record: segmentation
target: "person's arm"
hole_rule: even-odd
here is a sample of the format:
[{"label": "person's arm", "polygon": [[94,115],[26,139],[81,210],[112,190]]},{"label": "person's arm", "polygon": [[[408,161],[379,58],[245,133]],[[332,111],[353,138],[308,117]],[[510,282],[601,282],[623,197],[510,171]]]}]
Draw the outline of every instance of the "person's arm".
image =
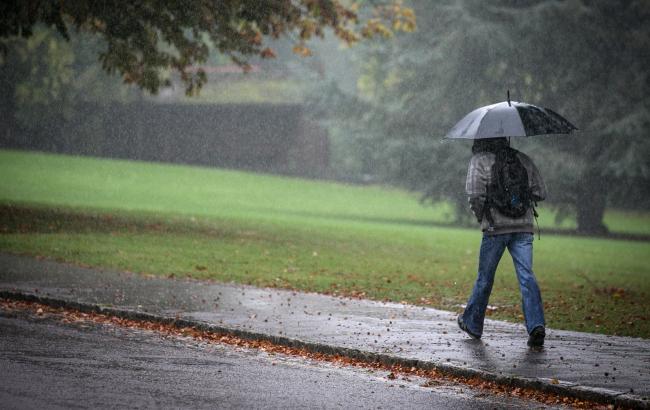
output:
[{"label": "person's arm", "polygon": [[474,155],[470,161],[467,174],[465,190],[469,200],[470,208],[476,217],[479,223],[482,222],[484,214],[484,209],[487,196],[486,195],[487,191],[488,177],[487,170],[485,166],[484,156],[480,155]]}]

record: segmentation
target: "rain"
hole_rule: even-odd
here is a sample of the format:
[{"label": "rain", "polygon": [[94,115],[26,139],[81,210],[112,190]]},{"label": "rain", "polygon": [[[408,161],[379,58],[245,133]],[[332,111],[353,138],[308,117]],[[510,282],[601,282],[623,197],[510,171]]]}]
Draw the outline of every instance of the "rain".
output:
[{"label": "rain", "polygon": [[[343,356],[439,370],[441,374],[492,381],[512,377],[522,390],[540,383],[561,396],[598,404],[647,405],[650,322],[647,312],[650,236],[650,3],[641,1],[443,0],[217,2],[201,0],[160,5],[148,1],[125,5],[96,2],[0,6],[0,260],[0,326],[12,327],[6,312],[24,310],[25,324],[49,311],[46,305],[91,311],[137,312],[129,320],[182,322],[200,329]],[[534,234],[524,259],[510,241],[498,250],[478,324],[469,319],[485,263],[489,236]],[[512,217],[493,199],[502,160],[525,173],[522,212]],[[11,299],[43,304],[38,310],[11,304]],[[480,172],[492,174],[483,188],[475,189]],[[400,380],[399,371],[385,366],[386,378]],[[533,327],[542,327],[541,340],[533,340]]]}]

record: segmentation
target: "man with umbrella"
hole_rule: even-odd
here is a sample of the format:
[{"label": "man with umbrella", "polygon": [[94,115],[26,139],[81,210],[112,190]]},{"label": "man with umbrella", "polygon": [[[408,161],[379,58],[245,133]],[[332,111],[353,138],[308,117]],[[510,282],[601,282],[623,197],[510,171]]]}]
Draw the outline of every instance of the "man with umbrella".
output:
[{"label": "man with umbrella", "polygon": [[481,226],[483,235],[479,256],[478,276],[465,310],[458,318],[458,326],[472,337],[478,339],[482,336],[485,314],[497,267],[506,247],[512,257],[522,297],[522,305],[527,331],[529,335],[528,345],[535,348],[543,347],[545,335],[545,321],[541,293],[532,269],[533,219],[538,216],[533,205],[546,198],[546,188],[538,169],[528,156],[510,147],[509,137],[564,133],[570,133],[577,128],[553,111],[523,103],[511,102],[508,94],[508,101],[480,108],[467,115],[448,133],[447,138],[465,138],[474,140],[466,183],[466,192],[469,198],[470,207]]}]

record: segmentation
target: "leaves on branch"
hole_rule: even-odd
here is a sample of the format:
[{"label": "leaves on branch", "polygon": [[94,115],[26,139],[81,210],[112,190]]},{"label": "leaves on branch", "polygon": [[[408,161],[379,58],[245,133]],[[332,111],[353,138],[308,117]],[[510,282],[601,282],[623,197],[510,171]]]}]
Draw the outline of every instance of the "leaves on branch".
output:
[{"label": "leaves on branch", "polygon": [[[69,27],[99,35],[107,43],[107,49],[99,57],[103,68],[110,73],[118,72],[126,83],[132,83],[153,93],[171,84],[165,73],[170,69],[179,73],[188,95],[197,94],[208,78],[204,72],[190,67],[205,63],[212,47],[246,70],[250,57],[274,58],[277,54],[265,44],[265,39],[276,39],[286,35],[297,34],[298,39],[293,50],[298,55],[306,57],[312,54],[305,42],[315,37],[323,37],[325,29],[330,29],[343,41],[351,45],[363,38],[378,36],[388,38],[398,31],[409,32],[415,30],[415,14],[399,0],[390,0],[376,4],[373,9],[374,17],[364,23],[359,17],[359,6],[356,2],[349,6],[338,0],[271,0],[262,2],[250,0],[197,0],[189,2],[160,2],[149,0],[134,2],[97,2],[86,0],[52,2],[45,0],[36,0],[28,2],[12,2],[0,4],[0,40],[20,36],[30,38],[34,26],[39,23],[55,28],[67,40]],[[0,49],[6,56],[8,48],[0,41]]]}]

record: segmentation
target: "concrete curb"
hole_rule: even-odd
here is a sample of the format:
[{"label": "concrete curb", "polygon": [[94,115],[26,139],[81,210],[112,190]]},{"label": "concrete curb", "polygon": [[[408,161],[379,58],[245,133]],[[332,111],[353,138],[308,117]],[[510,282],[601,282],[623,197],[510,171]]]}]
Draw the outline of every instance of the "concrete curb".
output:
[{"label": "concrete curb", "polygon": [[191,320],[152,314],[140,311],[116,307],[107,307],[95,304],[55,298],[14,291],[0,291],[0,298],[36,302],[53,307],[67,308],[89,313],[100,313],[126,319],[146,321],[168,324],[179,328],[190,327],[203,331],[233,335],[244,339],[266,341],[283,346],[306,349],[311,352],[343,356],[368,362],[379,362],[386,365],[398,365],[406,367],[414,367],[425,370],[435,370],[443,374],[465,377],[477,377],[484,380],[511,387],[528,388],[559,395],[627,408],[650,409],[650,401],[634,394],[607,389],[591,387],[573,383],[541,378],[531,378],[504,376],[481,370],[459,367],[444,363],[401,358],[386,354],[382,354],[312,342],[308,342],[296,339],[219,326],[196,320]]}]

